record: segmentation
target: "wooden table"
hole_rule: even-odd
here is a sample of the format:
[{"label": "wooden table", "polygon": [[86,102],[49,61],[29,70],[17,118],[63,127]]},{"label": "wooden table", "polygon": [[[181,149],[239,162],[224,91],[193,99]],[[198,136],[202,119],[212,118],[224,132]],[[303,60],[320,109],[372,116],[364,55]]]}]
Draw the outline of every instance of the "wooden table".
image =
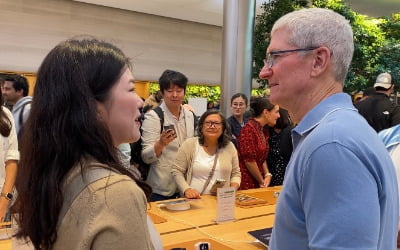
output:
[{"label": "wooden table", "polygon": [[[166,222],[155,224],[156,228],[161,236],[165,250],[169,250],[172,244],[178,244],[190,241],[205,240],[216,241],[232,249],[266,249],[264,246],[254,240],[247,232],[253,230],[269,227],[273,225],[275,213],[275,205],[271,200],[271,204],[247,208],[235,206],[235,221],[220,223],[215,223],[217,202],[215,196],[210,196],[204,195],[201,200],[191,203],[191,209],[184,211],[170,211],[163,208],[159,208],[157,203],[150,203],[148,212],[157,216],[165,218]],[[272,193],[280,191],[281,187],[270,187],[270,188],[239,191],[239,193],[243,193],[251,195],[260,195],[261,198],[267,194],[269,198]],[[32,249],[28,246],[20,246],[20,243],[16,243],[15,239],[9,239],[5,240],[0,240],[0,250],[23,249]],[[188,247],[187,250],[192,250]]]},{"label": "wooden table", "polygon": [[[201,200],[191,203],[191,209],[184,211],[170,211],[166,209],[157,207],[157,204],[151,202],[151,208],[148,212],[156,214],[167,219],[167,222],[156,224],[156,227],[161,236],[165,250],[169,250],[172,244],[182,243],[198,239],[208,239],[219,242],[233,249],[267,249],[262,244],[256,243],[252,237],[246,232],[250,231],[273,226],[273,222],[275,214],[275,204],[265,205],[249,208],[235,207],[235,221],[218,224],[214,221],[216,217],[216,196],[203,196]],[[271,188],[252,190],[241,191],[238,193],[246,193],[250,195],[254,195],[258,193],[261,197],[268,193],[280,192],[281,187],[271,187]]]},{"label": "wooden table", "polygon": [[[214,240],[232,249],[244,250],[261,249],[265,249],[267,248],[260,243],[255,241],[247,232],[253,230],[269,227],[272,227],[273,223],[274,215],[267,216],[260,216],[255,218],[251,218],[204,227],[197,229],[192,229],[181,231],[161,234],[161,236],[165,250],[171,249],[168,245],[181,243],[193,240],[206,239]],[[187,250],[192,250],[194,249],[187,248]]]}]

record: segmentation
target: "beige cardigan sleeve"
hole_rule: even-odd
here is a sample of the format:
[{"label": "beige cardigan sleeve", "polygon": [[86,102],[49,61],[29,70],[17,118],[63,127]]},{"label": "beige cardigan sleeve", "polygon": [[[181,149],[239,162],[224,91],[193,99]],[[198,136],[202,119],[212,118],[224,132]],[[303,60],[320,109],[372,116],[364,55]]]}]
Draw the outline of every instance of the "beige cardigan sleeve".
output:
[{"label": "beige cardigan sleeve", "polygon": [[227,161],[227,163],[225,163],[221,161],[222,168],[225,167],[230,168],[231,166],[231,169],[226,169],[228,170],[224,173],[229,173],[230,171],[230,176],[223,176],[226,180],[230,179],[230,183],[228,183],[224,186],[228,186],[233,182],[238,183],[240,186],[241,180],[241,174],[239,165],[238,154],[236,148],[232,142],[230,142],[224,149],[225,153],[221,154],[221,158],[225,161]]},{"label": "beige cardigan sleeve", "polygon": [[198,137],[193,137],[188,139],[182,144],[177,153],[176,158],[172,167],[171,173],[180,191],[182,196],[183,196],[185,190],[191,187],[188,183],[190,183],[192,178],[192,168],[195,151],[196,147],[198,143]]}]

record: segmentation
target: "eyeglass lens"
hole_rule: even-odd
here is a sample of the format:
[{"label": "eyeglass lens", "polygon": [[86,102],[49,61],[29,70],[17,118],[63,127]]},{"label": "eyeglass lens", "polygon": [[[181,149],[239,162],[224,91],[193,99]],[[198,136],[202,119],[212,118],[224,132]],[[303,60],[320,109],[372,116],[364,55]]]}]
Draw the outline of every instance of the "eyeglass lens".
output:
[{"label": "eyeglass lens", "polygon": [[222,122],[207,121],[206,120],[205,125],[208,127],[213,127],[211,126],[220,127],[222,124]]}]

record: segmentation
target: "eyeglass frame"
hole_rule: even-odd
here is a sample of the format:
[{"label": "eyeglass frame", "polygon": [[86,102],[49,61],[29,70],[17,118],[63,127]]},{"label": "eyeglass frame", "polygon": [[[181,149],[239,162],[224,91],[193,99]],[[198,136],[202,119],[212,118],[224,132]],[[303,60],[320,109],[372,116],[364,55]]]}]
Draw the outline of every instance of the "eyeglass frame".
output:
[{"label": "eyeglass frame", "polygon": [[232,106],[233,107],[237,107],[241,108],[246,106],[246,103],[232,103],[231,107]]},{"label": "eyeglass frame", "polygon": [[224,123],[222,122],[209,121],[205,121],[204,123],[204,127],[205,126],[209,128],[211,128],[213,126],[216,128],[220,128],[222,127]]},{"label": "eyeglass frame", "polygon": [[285,53],[294,52],[309,51],[314,50],[320,47],[306,47],[308,48],[304,48],[292,49],[288,50],[274,51],[267,53],[266,57],[267,58],[263,59],[264,65],[265,65],[269,68],[271,68],[274,64],[274,60],[273,56]]}]

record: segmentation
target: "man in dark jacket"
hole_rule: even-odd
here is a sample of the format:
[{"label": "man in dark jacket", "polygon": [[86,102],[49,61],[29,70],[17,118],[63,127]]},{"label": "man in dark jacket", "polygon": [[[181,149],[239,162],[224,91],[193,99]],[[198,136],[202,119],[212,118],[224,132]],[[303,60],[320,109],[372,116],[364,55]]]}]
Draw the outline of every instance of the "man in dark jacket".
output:
[{"label": "man in dark jacket", "polygon": [[393,91],[394,87],[390,73],[382,73],[378,75],[374,86],[376,93],[372,95],[368,98],[360,102],[355,105],[359,112],[377,132],[382,130],[393,126],[400,123],[400,106],[392,102],[389,97]]}]

